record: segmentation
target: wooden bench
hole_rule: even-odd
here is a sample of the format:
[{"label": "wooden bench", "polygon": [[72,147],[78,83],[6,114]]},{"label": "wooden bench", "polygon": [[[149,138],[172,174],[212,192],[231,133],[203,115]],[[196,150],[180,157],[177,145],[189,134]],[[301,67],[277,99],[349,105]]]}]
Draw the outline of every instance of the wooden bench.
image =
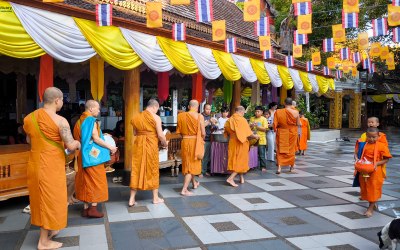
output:
[{"label": "wooden bench", "polygon": [[25,196],[29,194],[27,186],[27,173],[28,163],[30,152],[30,145],[26,144],[20,144],[14,145],[0,146],[0,201],[9,199],[14,197]]}]

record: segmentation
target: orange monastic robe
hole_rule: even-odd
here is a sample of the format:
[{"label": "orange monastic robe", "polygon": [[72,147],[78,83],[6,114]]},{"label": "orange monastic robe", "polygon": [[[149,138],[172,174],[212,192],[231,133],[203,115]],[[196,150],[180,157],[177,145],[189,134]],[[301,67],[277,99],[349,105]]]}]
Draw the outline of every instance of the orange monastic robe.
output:
[{"label": "orange monastic robe", "polygon": [[[77,199],[85,202],[89,202],[96,203],[103,202],[108,200],[108,187],[106,174],[104,164],[83,168],[82,159],[82,154],[80,150],[78,161],[78,171],[75,178],[75,193]],[[75,139],[81,142],[81,127],[79,126],[79,122],[77,122],[74,129],[74,135]],[[91,116],[90,113],[85,111],[80,118],[80,124],[82,124],[86,118]],[[98,132],[100,137],[100,125],[96,122]]]},{"label": "orange monastic robe", "polygon": [[136,114],[132,117],[131,123],[133,127],[137,132],[133,147],[130,188],[136,190],[153,190],[159,188],[159,162],[158,139],[156,129],[156,121],[153,116],[149,111],[145,110],[143,112]]},{"label": "orange monastic robe", "polygon": [[241,116],[237,114],[233,114],[226,122],[225,125],[225,129],[224,133],[225,137],[228,137],[228,132],[230,137],[229,143],[228,156],[228,163],[227,170],[232,172],[239,173],[246,173],[249,169],[249,142],[247,138],[253,134],[248,124],[246,119]]},{"label": "orange monastic robe", "polygon": [[[178,124],[177,127],[176,134],[180,134],[184,137],[181,143],[182,167],[182,174],[200,175],[201,171],[201,160],[198,160],[195,155],[196,147],[196,143],[197,139],[203,139],[198,137],[198,133],[202,133],[199,130],[199,123],[197,119],[193,117],[190,113],[186,112],[178,114],[177,120]],[[192,137],[190,138],[184,138],[186,137]]]},{"label": "orange monastic robe", "polygon": [[[68,211],[67,198],[67,190],[65,170],[65,158],[63,150],[49,143],[41,136],[34,124],[30,113],[24,120],[24,129],[31,139],[31,151],[29,159],[27,173],[31,215],[31,223],[48,230],[59,230],[65,228],[67,224],[67,215]],[[63,147],[63,143],[59,133],[59,128],[48,114],[42,108],[33,112],[38,125],[45,138],[57,143]]]},{"label": "orange monastic robe", "polygon": [[301,135],[300,139],[299,150],[307,150],[307,146],[308,128],[308,121],[306,119],[302,118],[300,118],[301,124],[302,122],[301,131]]},{"label": "orange monastic robe", "polygon": [[277,152],[276,156],[277,160],[277,164],[281,166],[294,165],[295,159],[295,154],[298,150],[298,144],[297,146],[298,136],[298,128],[296,119],[289,110],[285,109],[276,110],[274,117],[273,127],[276,134]]},{"label": "orange monastic robe", "polygon": [[[360,173],[359,178],[361,193],[361,199],[365,201],[371,202],[375,202],[381,198],[382,192],[382,187],[384,180],[385,175],[382,166],[378,166],[376,170],[367,178],[363,177]],[[392,158],[388,148],[384,143],[377,141],[376,144],[378,146],[376,163],[384,158],[382,157]],[[368,161],[373,162],[374,160],[374,154],[375,144],[366,144],[364,148],[364,156]],[[355,152],[358,153],[358,144],[357,142]]]}]

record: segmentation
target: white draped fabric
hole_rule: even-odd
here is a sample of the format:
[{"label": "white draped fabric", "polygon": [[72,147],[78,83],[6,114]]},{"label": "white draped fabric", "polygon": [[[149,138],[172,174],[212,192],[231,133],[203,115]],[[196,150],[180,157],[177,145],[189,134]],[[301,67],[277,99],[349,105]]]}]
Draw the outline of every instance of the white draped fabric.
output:
[{"label": "white draped fabric", "polygon": [[400,99],[398,94],[393,94],[393,100],[398,103],[400,103]]},{"label": "white draped fabric", "polygon": [[243,56],[232,54],[231,53],[232,58],[240,72],[243,78],[248,82],[253,82],[257,81],[257,77],[253,69],[249,58]]},{"label": "white draped fabric", "polygon": [[165,72],[170,71],[173,67],[172,65],[161,49],[157,41],[156,35],[154,36],[135,31],[119,27],[124,37],[132,48],[149,68],[157,72]]},{"label": "white draped fabric", "polygon": [[211,80],[213,79],[217,79],[222,73],[214,57],[211,49],[193,45],[186,43],[188,50],[202,75],[206,78]]},{"label": "white draped fabric", "polygon": [[290,75],[293,81],[295,90],[297,91],[299,90],[303,90],[303,83],[300,77],[298,70],[292,69],[293,68],[288,68],[289,70]]},{"label": "white draped fabric", "polygon": [[367,99],[367,101],[372,103],[375,102],[371,97],[372,96],[368,96]]},{"label": "white draped fabric", "polygon": [[69,16],[64,15],[48,11],[26,6],[10,2],[11,5],[15,13],[26,31],[39,46],[49,55],[58,60],[69,63],[76,63],[85,61],[96,55],[95,51],[87,41],[77,26],[73,18]]},{"label": "white draped fabric", "polygon": [[270,79],[271,83],[274,87],[281,87],[282,85],[282,81],[279,74],[277,67],[277,65],[265,62],[264,61],[265,67],[266,69]]},{"label": "white draped fabric", "polygon": [[310,80],[312,86],[312,90],[313,92],[317,92],[319,91],[319,87],[318,83],[316,79],[316,75],[308,73],[308,76]]}]

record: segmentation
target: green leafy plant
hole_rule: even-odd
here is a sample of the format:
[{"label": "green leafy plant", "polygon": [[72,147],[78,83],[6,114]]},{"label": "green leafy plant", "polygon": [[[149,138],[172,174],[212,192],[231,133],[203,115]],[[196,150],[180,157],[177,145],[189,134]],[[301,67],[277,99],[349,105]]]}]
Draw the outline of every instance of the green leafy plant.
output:
[{"label": "green leafy plant", "polygon": [[307,107],[305,97],[304,99],[303,94],[300,99],[297,102],[297,108],[299,111],[303,111],[305,112],[305,116],[308,120],[310,124],[310,127],[314,128],[319,126],[321,122],[324,118],[327,118],[328,112],[320,102],[318,99],[318,101],[314,100],[316,99],[310,98],[309,102],[310,108],[310,112],[307,111]]}]

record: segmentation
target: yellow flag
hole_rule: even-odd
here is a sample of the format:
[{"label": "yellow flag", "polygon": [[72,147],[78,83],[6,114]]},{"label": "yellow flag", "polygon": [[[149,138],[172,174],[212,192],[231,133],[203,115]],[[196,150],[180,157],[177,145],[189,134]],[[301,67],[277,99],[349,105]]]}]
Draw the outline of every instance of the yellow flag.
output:
[{"label": "yellow flag", "polygon": [[388,65],[388,70],[395,70],[395,64],[390,64],[392,65]]},{"label": "yellow flag", "polygon": [[190,0],[171,0],[171,5],[190,5]]},{"label": "yellow flag", "polygon": [[312,64],[315,65],[320,65],[321,63],[321,59],[320,52],[316,52],[312,53]]},{"label": "yellow flag", "polygon": [[357,68],[354,68],[350,71],[352,71],[352,76],[355,77],[356,77],[358,72],[357,73]]},{"label": "yellow flag", "polygon": [[300,57],[302,57],[302,45],[297,45],[293,44],[293,55],[295,58]]},{"label": "yellow flag", "polygon": [[327,58],[327,65],[329,69],[334,69],[335,67],[335,59],[334,57],[331,57]]},{"label": "yellow flag", "polygon": [[359,13],[359,1],[357,0],[343,0],[343,9],[345,13]]},{"label": "yellow flag", "polygon": [[297,3],[310,2],[312,1],[310,0],[292,0],[293,5],[294,4]]},{"label": "yellow flag", "polygon": [[380,52],[381,46],[380,42],[376,43],[371,44],[371,56],[375,57],[380,56]]},{"label": "yellow flag", "polygon": [[388,22],[389,26],[396,26],[400,25],[400,6],[392,6],[392,4],[389,4],[388,7]]},{"label": "yellow flag", "polygon": [[349,73],[350,69],[349,64],[349,62],[343,62],[343,66],[342,64],[343,68],[343,73]]},{"label": "yellow flag", "polygon": [[267,51],[271,49],[271,42],[270,35],[266,36],[259,36],[259,39],[260,51]]},{"label": "yellow flag", "polygon": [[162,27],[162,6],[161,2],[148,2],[146,3],[147,21],[147,27],[152,27],[150,28],[157,27]]},{"label": "yellow flag", "polygon": [[212,23],[213,41],[224,41],[226,38],[226,24],[225,20],[222,20],[218,21],[213,21]]},{"label": "yellow flag", "polygon": [[311,34],[312,32],[312,14],[307,14],[309,15],[299,15],[298,17],[297,24],[297,28],[298,34]]},{"label": "yellow flag", "polygon": [[395,53],[391,52],[390,51],[388,59],[386,59],[386,64],[389,65],[394,65],[394,54]]},{"label": "yellow flag", "polygon": [[339,25],[332,25],[332,29],[334,42],[345,42],[346,40],[345,31],[346,30],[342,28],[342,24],[337,24]]},{"label": "yellow flag", "polygon": [[244,21],[246,21],[251,22],[260,20],[260,0],[250,0],[252,1],[248,1],[244,2],[244,10],[243,8],[244,16]]},{"label": "yellow flag", "polygon": [[361,50],[367,49],[369,48],[369,44],[368,33],[361,33],[363,34],[358,34],[358,48]]},{"label": "yellow flag", "polygon": [[386,47],[381,47],[381,51],[380,58],[382,60],[387,59],[389,56],[389,51],[388,46],[384,46]]}]

